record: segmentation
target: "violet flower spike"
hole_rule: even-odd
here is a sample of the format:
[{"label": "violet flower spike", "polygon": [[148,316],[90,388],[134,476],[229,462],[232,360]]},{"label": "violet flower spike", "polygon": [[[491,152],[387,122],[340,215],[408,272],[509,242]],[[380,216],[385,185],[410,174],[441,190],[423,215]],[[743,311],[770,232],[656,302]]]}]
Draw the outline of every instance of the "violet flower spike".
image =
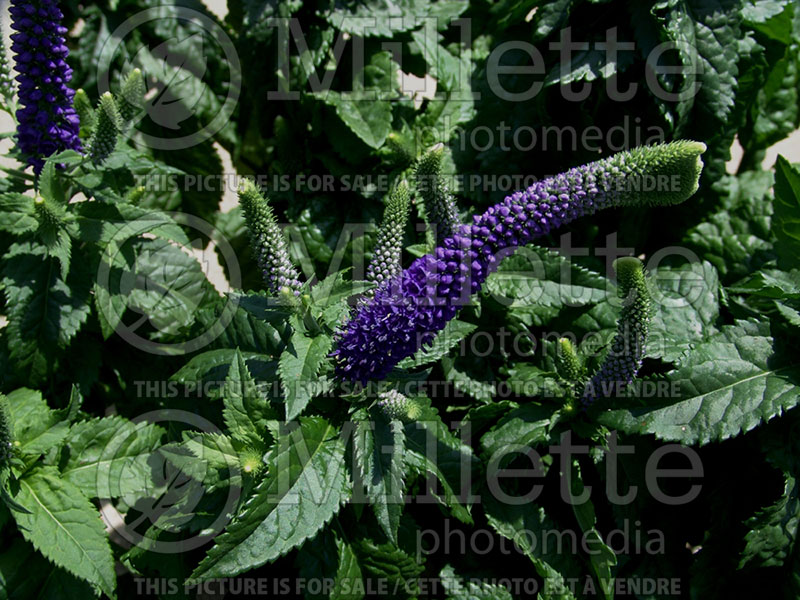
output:
[{"label": "violet flower spike", "polygon": [[69,149],[80,151],[79,119],[72,105],[74,93],[67,85],[72,75],[72,70],[65,61],[69,53],[65,42],[66,28],[61,25],[63,15],[58,6],[57,0],[12,0],[10,8],[13,29],[11,50],[15,53],[15,68],[17,72],[18,94],[21,106],[17,111],[17,145],[26,162],[34,167],[34,172],[38,174],[43,167],[45,158],[55,153]]},{"label": "violet flower spike", "polygon": [[667,144],[638,148],[578,167],[538,182],[524,191],[518,191],[474,219],[471,225],[462,225],[431,254],[419,258],[396,277],[376,290],[373,298],[360,307],[337,335],[337,346],[334,354],[338,378],[363,384],[384,379],[398,363],[432,341],[471,296],[479,290],[490,273],[496,269],[499,255],[534,240],[567,223],[605,208],[644,205],[670,205],[682,202],[696,192],[703,163],[699,157],[707,147],[700,142],[678,141]]}]

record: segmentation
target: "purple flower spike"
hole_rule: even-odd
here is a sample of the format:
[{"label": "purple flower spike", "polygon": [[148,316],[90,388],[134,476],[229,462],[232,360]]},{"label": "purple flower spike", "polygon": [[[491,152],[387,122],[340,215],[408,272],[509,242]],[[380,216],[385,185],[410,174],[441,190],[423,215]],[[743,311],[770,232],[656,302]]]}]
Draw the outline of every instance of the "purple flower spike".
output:
[{"label": "purple flower spike", "polygon": [[79,119],[72,105],[74,91],[67,87],[72,75],[72,70],[66,63],[68,52],[64,37],[67,31],[61,24],[63,17],[56,0],[12,0],[9,11],[12,18],[12,50],[15,54],[15,68],[17,72],[18,92],[21,107],[16,114],[18,120],[17,139],[18,148],[28,164],[34,166],[34,170],[38,175],[44,164],[44,158],[66,149],[81,150],[79,136]]},{"label": "purple flower spike", "polygon": [[669,205],[684,201],[696,191],[702,166],[700,156],[705,150],[705,144],[689,141],[679,141],[620,153],[606,159],[584,165],[539,182],[522,192],[516,192],[474,219],[472,225],[462,225],[431,254],[418,259],[396,277],[379,288],[372,299],[361,306],[339,334],[335,356],[339,378],[363,384],[384,379],[399,362],[433,340],[471,295],[479,290],[490,273],[496,269],[499,255],[505,251],[526,244],[579,217],[592,214],[603,208],[640,205]]}]

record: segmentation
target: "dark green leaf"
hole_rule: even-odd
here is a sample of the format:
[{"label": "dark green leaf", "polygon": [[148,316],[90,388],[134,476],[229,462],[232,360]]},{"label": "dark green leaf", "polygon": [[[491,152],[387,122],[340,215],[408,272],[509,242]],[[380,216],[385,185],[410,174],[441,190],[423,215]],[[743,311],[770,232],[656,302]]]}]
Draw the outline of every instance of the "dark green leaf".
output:
[{"label": "dark green leaf", "polygon": [[347,500],[351,491],[344,461],[344,445],[335,428],[321,418],[301,419],[300,426],[285,428],[272,451],[268,474],[246,505],[244,510],[217,540],[206,558],[194,572],[193,577],[212,578],[229,577],[257,567],[278,558],[317,533],[338,511],[342,503]]},{"label": "dark green leaf", "polygon": [[776,163],[775,188],[775,195],[773,225],[778,242],[776,246],[777,253],[785,268],[796,268],[800,262],[800,171],[792,165],[784,157],[779,156]]},{"label": "dark green leaf", "polygon": [[397,533],[403,508],[404,496],[404,481],[406,470],[405,455],[405,435],[402,425],[399,421],[389,421],[376,411],[372,411],[370,420],[357,420],[354,435],[354,452],[370,501],[382,530],[393,543],[397,544]]},{"label": "dark green leaf", "polygon": [[795,406],[800,398],[798,383],[800,376],[799,364],[793,358],[775,356],[768,324],[755,322],[740,322],[733,326],[723,327],[720,333],[696,345],[681,367],[667,375],[668,389],[675,389],[679,394],[679,398],[658,405],[616,410],[599,415],[600,422],[609,427],[632,433],[653,434],[660,439],[692,444],[706,444],[712,441],[726,439],[748,431]]},{"label": "dark green leaf", "polygon": [[48,559],[78,577],[87,581],[110,597],[115,598],[116,581],[113,558],[103,523],[98,512],[76,486],[61,479],[57,470],[51,467],[33,469],[20,480],[13,499],[30,512],[25,513],[14,510],[14,516],[24,536]]}]

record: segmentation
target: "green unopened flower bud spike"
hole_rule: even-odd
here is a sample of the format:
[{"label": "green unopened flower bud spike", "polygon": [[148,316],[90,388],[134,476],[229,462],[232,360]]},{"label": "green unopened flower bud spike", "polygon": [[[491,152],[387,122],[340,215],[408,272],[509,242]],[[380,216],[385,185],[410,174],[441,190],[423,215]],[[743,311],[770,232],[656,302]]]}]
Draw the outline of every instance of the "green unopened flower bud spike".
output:
[{"label": "green unopened flower bud spike", "polygon": [[9,463],[14,453],[14,436],[10,416],[8,409],[6,397],[0,394],[0,471],[5,470]]},{"label": "green unopened flower bud spike", "polygon": [[139,114],[144,108],[144,97],[146,92],[146,88],[143,76],[138,68],[132,70],[124,80],[119,96],[119,109],[120,115],[125,125],[129,125]]},{"label": "green unopened flower bud spike", "polygon": [[458,213],[455,202],[442,175],[442,159],[445,147],[440,143],[435,146],[419,159],[416,170],[416,176],[417,188],[422,197],[426,216],[429,222],[435,229],[437,244],[452,235],[460,224]]},{"label": "green unopened flower bud spike", "polygon": [[408,218],[410,203],[409,188],[406,181],[402,181],[391,192],[378,233],[376,244],[366,275],[367,280],[380,284],[394,278],[402,269],[402,246],[405,229]]},{"label": "green unopened flower bud spike", "polygon": [[395,390],[388,390],[378,394],[377,406],[388,420],[397,420],[406,423],[414,421],[418,419],[422,416],[422,409],[418,403]]},{"label": "green unopened flower bud spike", "polygon": [[59,229],[66,219],[67,213],[63,206],[57,203],[47,199],[41,195],[37,195],[34,199],[34,209],[40,232],[44,231],[48,232]]},{"label": "green unopened flower bud spike", "polygon": [[90,145],[90,157],[96,166],[105,161],[115,148],[119,134],[122,129],[122,122],[116,102],[110,92],[106,92],[101,96],[96,114],[95,130]]},{"label": "green unopened flower bud spike", "polygon": [[81,139],[89,139],[94,129],[96,115],[93,107],[87,93],[82,89],[78,89],[75,93],[73,101],[73,106],[79,118],[80,124],[80,135]]},{"label": "green unopened flower bud spike", "polygon": [[623,257],[614,261],[614,268],[617,274],[619,291],[624,303],[618,323],[617,331],[609,351],[600,367],[585,387],[581,401],[584,406],[588,406],[599,398],[613,396],[633,381],[641,366],[646,350],[646,343],[652,311],[650,295],[642,263],[639,259],[632,257]]},{"label": "green unopened flower bud spike", "polygon": [[266,200],[253,182],[249,180],[244,180],[239,190],[239,199],[250,235],[251,245],[257,262],[261,269],[267,290],[273,295],[299,294],[300,288],[299,273],[292,263],[289,254],[287,243],[278,225],[273,211]]},{"label": "green unopened flower bud spike", "polygon": [[141,201],[144,196],[146,192],[146,188],[143,186],[137,186],[130,189],[126,195],[126,201],[132,204],[136,204]]},{"label": "green unopened flower bud spike", "polygon": [[[0,34],[0,94],[4,97],[6,106],[11,103],[15,93],[15,89],[14,80],[11,74],[11,70],[9,66],[4,39]],[[2,30],[2,21],[0,21],[0,33]]]},{"label": "green unopened flower bud spike", "polygon": [[391,160],[397,165],[404,168],[413,163],[416,157],[413,142],[411,142],[405,137],[396,132],[392,132],[387,136],[386,145],[388,153]]},{"label": "green unopened flower bud spike", "polygon": [[578,382],[585,376],[585,369],[579,356],[572,342],[567,338],[560,338],[558,341],[558,348],[556,356],[556,365],[558,374],[564,379],[570,382]]}]

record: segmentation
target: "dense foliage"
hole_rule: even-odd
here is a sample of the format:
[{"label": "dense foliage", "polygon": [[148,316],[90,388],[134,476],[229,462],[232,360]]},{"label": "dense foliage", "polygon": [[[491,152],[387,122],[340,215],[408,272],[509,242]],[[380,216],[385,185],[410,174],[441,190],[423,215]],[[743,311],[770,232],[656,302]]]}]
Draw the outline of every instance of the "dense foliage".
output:
[{"label": "dense foliage", "polygon": [[[14,124],[0,186],[0,599],[252,597],[359,598],[800,598],[800,351],[800,168],[782,156],[766,162],[767,150],[800,126],[800,6],[793,0],[459,0],[230,2],[223,20],[196,0],[12,1],[12,43],[0,62],[0,106]],[[729,164],[735,140],[744,153],[739,165]]]}]

